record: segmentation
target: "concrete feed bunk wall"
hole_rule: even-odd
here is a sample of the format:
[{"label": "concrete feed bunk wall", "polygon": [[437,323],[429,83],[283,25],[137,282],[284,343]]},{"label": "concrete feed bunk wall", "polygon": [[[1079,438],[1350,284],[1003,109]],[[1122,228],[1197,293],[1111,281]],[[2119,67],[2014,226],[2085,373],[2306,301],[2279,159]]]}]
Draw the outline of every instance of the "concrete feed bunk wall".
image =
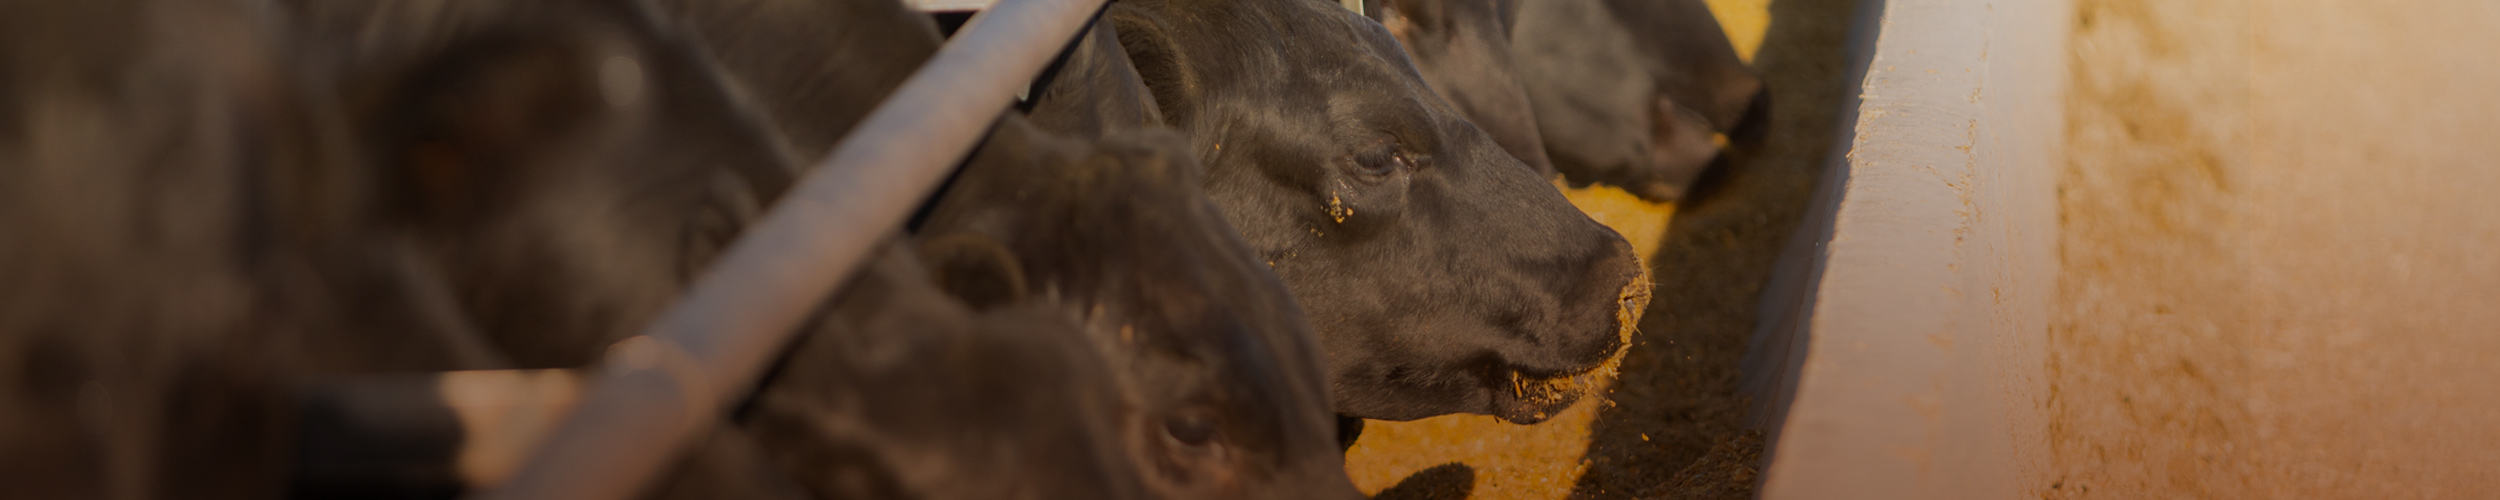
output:
[{"label": "concrete feed bunk wall", "polygon": [[1773,433],[1761,498],[2010,498],[2026,494],[2045,463],[2043,358],[2056,269],[2056,185],[2064,123],[2061,90],[2066,82],[2066,45],[2073,5],[2064,1],[1893,0],[1883,6],[1847,159],[1825,178],[1835,184],[1810,214],[1782,276],[1803,286],[1777,287],[1765,297],[1767,317],[1748,371]]},{"label": "concrete feed bunk wall", "polygon": [[2500,67],[2487,57],[2500,48],[2500,4],[2469,0],[2378,3],[2337,0],[2076,0],[2072,5],[1900,0],[1884,11],[1852,147],[1764,303],[1764,320],[1746,369],[1774,443],[1763,498],[2488,498],[2500,485],[2500,425],[2490,380],[2500,379],[2500,309],[2490,306],[2500,287],[2500,175],[2487,144],[2500,132]]}]

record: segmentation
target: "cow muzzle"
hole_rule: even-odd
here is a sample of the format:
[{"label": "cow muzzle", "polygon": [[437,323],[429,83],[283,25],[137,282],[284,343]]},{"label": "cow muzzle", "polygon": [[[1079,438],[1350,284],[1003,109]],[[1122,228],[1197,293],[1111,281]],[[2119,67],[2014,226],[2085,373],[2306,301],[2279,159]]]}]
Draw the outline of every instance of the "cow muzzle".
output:
[{"label": "cow muzzle", "polygon": [[1520,424],[1536,424],[1548,419],[1568,408],[1584,395],[1602,389],[1616,378],[1623,357],[1651,298],[1653,286],[1646,266],[1634,266],[1631,275],[1616,297],[1614,342],[1606,357],[1600,362],[1585,370],[1545,375],[1526,374],[1514,368],[1507,371],[1506,390],[1496,388],[1492,400],[1492,415],[1510,422]]}]

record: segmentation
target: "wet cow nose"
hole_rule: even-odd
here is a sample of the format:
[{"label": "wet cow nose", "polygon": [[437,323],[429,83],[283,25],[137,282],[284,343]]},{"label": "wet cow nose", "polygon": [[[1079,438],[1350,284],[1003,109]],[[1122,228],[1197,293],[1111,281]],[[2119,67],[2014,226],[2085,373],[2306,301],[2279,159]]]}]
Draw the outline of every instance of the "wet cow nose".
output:
[{"label": "wet cow nose", "polygon": [[1586,267],[1578,268],[1579,276],[1568,277],[1555,311],[1558,321],[1548,326],[1555,329],[1546,333],[1547,347],[1540,359],[1512,359],[1516,367],[1533,372],[1525,375],[1538,376],[1584,373],[1606,362],[1622,351],[1649,300],[1651,288],[1648,273],[1631,246],[1616,234],[1599,226],[1601,241],[1583,248]]}]

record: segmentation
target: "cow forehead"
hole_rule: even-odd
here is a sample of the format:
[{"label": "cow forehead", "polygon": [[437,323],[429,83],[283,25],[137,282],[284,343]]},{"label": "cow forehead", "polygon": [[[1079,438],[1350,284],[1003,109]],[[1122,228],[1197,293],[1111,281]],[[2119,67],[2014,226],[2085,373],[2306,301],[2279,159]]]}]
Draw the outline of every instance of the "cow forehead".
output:
[{"label": "cow forehead", "polygon": [[[1390,132],[1402,136],[1426,134],[1440,122],[1454,119],[1454,110],[1434,93],[1408,56],[1380,25],[1350,13],[1329,11],[1323,3],[1317,15],[1289,16],[1290,21],[1305,25],[1304,29],[1258,30],[1227,24],[1205,27],[1193,26],[1183,32],[1243,29],[1269,51],[1253,57],[1240,48],[1209,42],[1190,57],[1202,61],[1191,65],[1207,88],[1210,97],[1231,101],[1235,112],[1221,113],[1224,119],[1256,119],[1261,109],[1298,113],[1316,113],[1340,127]],[[1297,5],[1316,2],[1282,2]],[[1336,134],[1353,130],[1330,130]]]}]

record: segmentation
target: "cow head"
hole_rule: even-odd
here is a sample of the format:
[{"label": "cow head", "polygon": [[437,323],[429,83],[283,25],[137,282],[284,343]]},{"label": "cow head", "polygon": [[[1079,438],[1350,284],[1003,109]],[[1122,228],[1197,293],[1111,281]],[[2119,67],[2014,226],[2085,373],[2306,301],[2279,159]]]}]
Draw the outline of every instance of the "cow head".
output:
[{"label": "cow head", "polygon": [[1648,292],[1644,271],[1623,238],[1570,206],[1559,193],[1431,92],[1381,25],[1321,1],[1122,1],[1110,9],[1120,38],[1168,123],[1184,131],[1207,170],[1205,191],[1262,260],[1281,278],[1311,318],[1324,346],[1338,412],[1363,418],[1408,419],[1462,412],[1493,414],[1517,422],[1537,422],[1577,399],[1587,377],[1620,353]]},{"label": "cow head", "polygon": [[1518,6],[1515,0],[1380,0],[1366,3],[1366,14],[1382,23],[1406,51],[1423,79],[1458,111],[1502,147],[1544,177],[1555,174],[1510,50],[1511,27]]},{"label": "cow head", "polygon": [[[1085,34],[1033,91],[1035,120],[1008,117],[916,224],[921,251],[937,281],[979,309],[1054,304],[1066,320],[1081,321],[1125,387],[1126,408],[1099,413],[1121,422],[1124,451],[1158,496],[1185,498],[1353,496],[1335,451],[1327,447],[1328,407],[1307,325],[1278,285],[1242,250],[1237,237],[1198,198],[1195,169],[1173,165],[1177,158],[1136,138],[1093,149],[1042,136],[1033,127],[1088,137],[1161,120],[1106,22]],[[662,2],[685,16],[739,85],[773,110],[802,148],[831,146],[831,135],[812,142],[804,131],[847,130],[866,106],[888,92],[938,45],[926,19],[879,0],[671,0]]]},{"label": "cow head", "polygon": [[1164,122],[1152,96],[1119,44],[1116,28],[1111,22],[1095,22],[1037,82],[1027,106],[1028,115],[1036,125],[1045,130],[1088,137],[1098,137],[1111,130],[1155,127]]},{"label": "cow head", "polygon": [[1089,148],[1043,135],[1020,119],[1006,119],[961,172],[920,230],[923,253],[956,294],[990,305],[1044,300],[1081,322],[1128,385],[1139,408],[1131,414],[1140,464],[1159,496],[1175,498],[1349,498],[1357,496],[1342,472],[1316,338],[1292,297],[1201,194],[1199,171],[1178,138],[1166,132],[1121,132]]},{"label": "cow head", "polygon": [[[1136,425],[1125,417],[1134,408],[1117,373],[1086,334],[1064,314],[1033,302],[1002,304],[977,312],[939,290],[905,245],[894,244],[867,265],[829,302],[820,319],[793,347],[740,418],[744,433],[758,438],[756,447],[813,498],[900,499],[1072,498],[1129,499],[1149,494],[1143,477],[1149,473],[1130,454]],[[676,486],[680,498],[719,498],[723,489]]]},{"label": "cow head", "polygon": [[1763,120],[1746,118],[1761,113],[1761,82],[1738,57],[1706,6],[1698,0],[1634,1],[1580,0],[1543,0],[1522,3],[1511,39],[1520,75],[1536,113],[1534,117],[1556,168],[1575,184],[1605,183],[1654,201],[1672,201],[1685,197],[1704,171],[1719,157],[1721,132],[1743,141],[1757,134]]},{"label": "cow head", "polygon": [[440,270],[460,312],[516,367],[574,367],[594,360],[608,342],[630,335],[664,306],[762,205],[786,186],[794,160],[766,123],[731,98],[705,60],[631,2],[444,2],[310,2],[294,7],[314,60],[325,62],[367,169],[358,172],[371,203],[361,211],[374,225],[396,232],[430,268]]}]

